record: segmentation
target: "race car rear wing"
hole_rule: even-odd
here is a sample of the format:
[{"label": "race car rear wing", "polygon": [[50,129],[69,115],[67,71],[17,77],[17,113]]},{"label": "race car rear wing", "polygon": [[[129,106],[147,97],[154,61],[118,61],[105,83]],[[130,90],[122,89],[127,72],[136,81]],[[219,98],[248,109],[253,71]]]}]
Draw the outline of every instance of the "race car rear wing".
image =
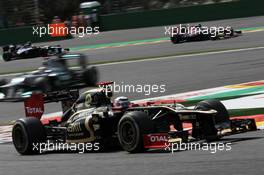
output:
[{"label": "race car rear wing", "polygon": [[35,117],[41,119],[42,115],[44,114],[45,108],[45,104],[48,103],[57,102],[61,102],[62,107],[62,111],[64,112],[71,108],[73,104],[79,97],[79,90],[70,90],[66,91],[60,91],[54,92],[56,91],[47,94],[37,93],[33,93],[26,97],[9,97],[5,98],[3,94],[3,96],[4,97],[0,98],[0,102],[24,102],[25,116],[28,117]]},{"label": "race car rear wing", "polygon": [[32,96],[24,101],[24,105],[25,113],[26,117],[35,117],[41,119],[42,116],[44,112],[44,99],[42,94],[33,94]]},{"label": "race car rear wing", "polygon": [[[54,91],[44,94],[40,92],[28,92],[23,94],[23,96],[15,96],[9,95],[13,93],[11,92],[4,92],[0,90],[0,102],[24,102],[24,106],[25,112],[26,117],[35,117],[40,119],[44,113],[45,109],[45,104],[48,103],[57,102],[61,102],[62,110],[63,114],[64,113],[69,110],[79,97],[79,88],[75,89],[55,91]],[[107,84],[108,86],[114,82],[101,82],[103,83],[98,83],[98,86],[103,86],[103,88],[107,88]],[[4,90],[4,88],[1,89]]]}]

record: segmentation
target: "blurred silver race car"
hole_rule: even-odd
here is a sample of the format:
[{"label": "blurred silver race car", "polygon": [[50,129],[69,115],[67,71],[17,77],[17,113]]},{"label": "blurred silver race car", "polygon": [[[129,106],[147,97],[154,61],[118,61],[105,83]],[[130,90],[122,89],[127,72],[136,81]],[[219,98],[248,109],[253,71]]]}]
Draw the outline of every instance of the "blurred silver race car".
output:
[{"label": "blurred silver race car", "polygon": [[[43,67],[40,67],[38,70],[28,73],[17,76],[9,80],[4,79],[0,80],[0,101],[22,101],[33,93],[36,92],[41,92],[45,94],[49,94],[53,92],[58,92],[64,90],[80,89],[89,86],[95,86],[98,80],[99,74],[96,68],[92,66],[88,66],[86,62],[86,56],[82,54],[63,54],[65,55],[51,57],[43,62]],[[76,65],[75,69],[70,69],[68,62],[73,60],[77,60],[78,65]]]}]

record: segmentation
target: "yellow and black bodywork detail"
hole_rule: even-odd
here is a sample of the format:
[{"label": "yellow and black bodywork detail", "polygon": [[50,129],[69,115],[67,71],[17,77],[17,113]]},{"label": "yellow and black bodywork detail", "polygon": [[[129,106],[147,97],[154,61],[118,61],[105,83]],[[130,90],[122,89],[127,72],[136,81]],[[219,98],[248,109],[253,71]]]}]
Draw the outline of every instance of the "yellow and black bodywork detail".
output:
[{"label": "yellow and black bodywork detail", "polygon": [[94,128],[93,129],[92,116],[90,112],[89,111],[91,110],[81,110],[83,111],[79,111],[76,113],[70,118],[70,120],[74,121],[68,124],[67,129],[66,142],[69,143],[79,143],[92,142],[96,140]]}]

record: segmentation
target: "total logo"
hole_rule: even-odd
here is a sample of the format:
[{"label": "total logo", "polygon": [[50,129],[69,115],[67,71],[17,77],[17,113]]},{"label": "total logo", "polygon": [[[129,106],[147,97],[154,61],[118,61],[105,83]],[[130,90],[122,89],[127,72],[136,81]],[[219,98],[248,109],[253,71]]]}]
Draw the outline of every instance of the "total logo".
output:
[{"label": "total logo", "polygon": [[150,142],[167,142],[168,140],[167,136],[163,135],[151,135],[150,138]]},{"label": "total logo", "polygon": [[44,112],[40,107],[34,108],[30,107],[26,107],[26,112],[30,114],[37,113],[43,113]]}]

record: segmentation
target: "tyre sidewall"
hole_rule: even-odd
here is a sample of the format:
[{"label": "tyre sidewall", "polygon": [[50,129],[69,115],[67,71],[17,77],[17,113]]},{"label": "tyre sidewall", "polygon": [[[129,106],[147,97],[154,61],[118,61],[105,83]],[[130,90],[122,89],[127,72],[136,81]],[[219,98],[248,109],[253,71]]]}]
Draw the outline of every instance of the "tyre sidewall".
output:
[{"label": "tyre sidewall", "polygon": [[[143,112],[139,111],[132,111],[134,112],[129,112],[124,115],[119,122],[118,127],[118,135],[119,141],[124,150],[125,150],[131,153],[143,152],[147,149],[144,148],[144,135],[148,134],[153,133],[154,127],[152,122],[147,114]],[[123,125],[125,122],[129,122],[133,125],[136,132],[136,137],[135,135],[134,141],[132,145],[129,145],[125,144],[123,140],[124,140],[123,135],[121,135]]]},{"label": "tyre sidewall", "polygon": [[[32,154],[39,154],[39,150],[34,150],[34,145],[35,145],[46,142],[46,136],[45,129],[40,120],[34,117],[29,117],[27,118],[19,119],[15,124],[13,128],[12,133],[13,144],[14,144],[16,149],[19,153],[23,155]],[[17,138],[16,138],[14,134],[16,127],[20,127],[24,138],[25,138],[25,144],[24,148],[21,149],[17,148],[16,143],[15,143]]]},{"label": "tyre sidewall", "polygon": [[122,140],[124,140],[120,134],[119,135],[119,139],[120,143],[124,150],[129,151],[129,152],[137,149],[138,145],[142,146],[140,135],[142,134],[139,129],[139,127],[137,123],[133,117],[129,116],[125,116],[120,123],[119,126],[120,127],[119,130],[123,129],[122,128],[123,123],[130,122],[132,122],[135,130],[136,130],[136,138],[134,138],[134,142],[133,145],[128,145]]},{"label": "tyre sidewall", "polygon": [[83,75],[83,79],[86,85],[91,86],[95,86],[98,81],[99,74],[96,68],[97,67],[91,67],[84,71]]}]

